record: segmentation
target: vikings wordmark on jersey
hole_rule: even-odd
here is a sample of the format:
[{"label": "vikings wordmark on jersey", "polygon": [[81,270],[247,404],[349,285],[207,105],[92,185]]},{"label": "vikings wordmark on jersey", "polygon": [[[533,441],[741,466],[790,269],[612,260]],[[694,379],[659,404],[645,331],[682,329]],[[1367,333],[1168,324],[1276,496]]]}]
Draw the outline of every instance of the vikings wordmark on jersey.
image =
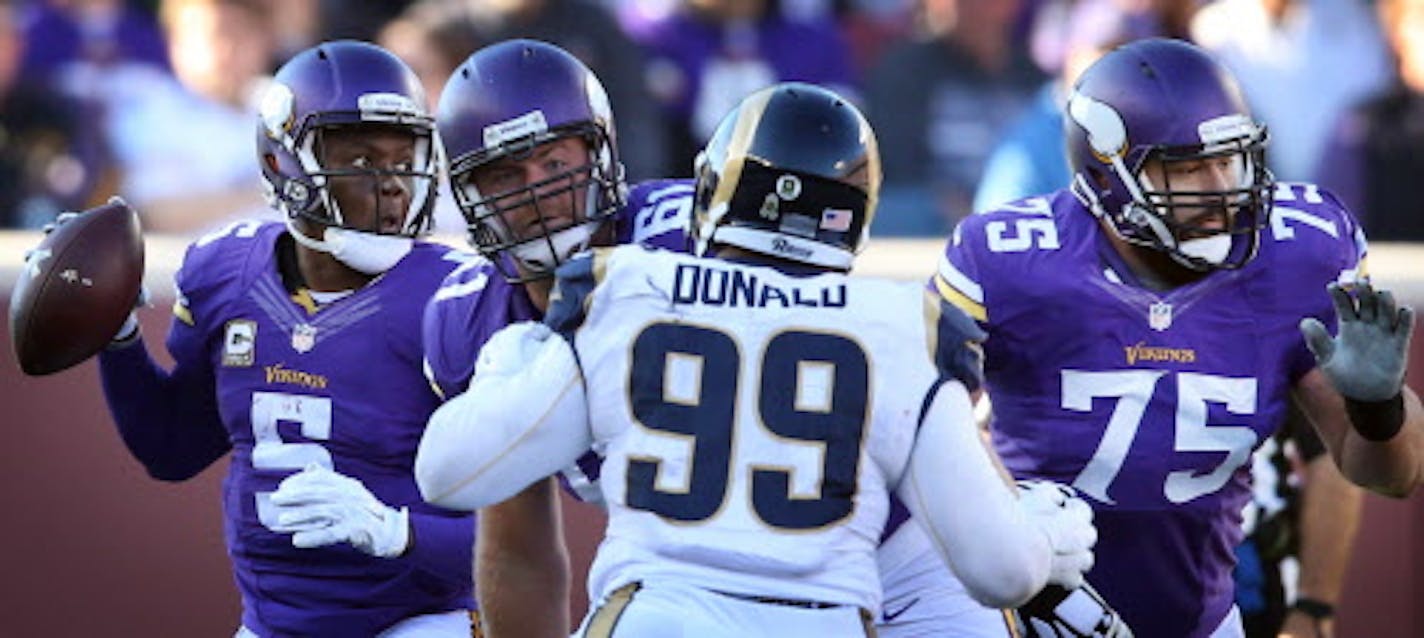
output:
[{"label": "vikings wordmark on jersey", "polygon": [[1073,485],[1094,504],[1099,532],[1095,566],[1088,578],[1140,635],[1197,635],[1218,626],[1233,604],[1233,549],[1241,539],[1240,512],[1250,497],[1248,464],[1252,450],[1284,420],[1293,383],[1315,365],[1296,327],[1302,317],[1311,316],[1333,325],[1333,309],[1324,290],[1328,281],[1352,282],[1362,274],[1365,243],[1357,225],[1332,197],[1309,184],[1280,183],[1257,257],[1240,270],[1218,270],[1195,282],[1159,295],[1138,284],[1109,244],[1096,219],[1067,191],[1026,199],[964,221],[951,241],[930,285],[985,326],[986,386],[994,402],[994,444],[1016,478],[1042,478]]}]

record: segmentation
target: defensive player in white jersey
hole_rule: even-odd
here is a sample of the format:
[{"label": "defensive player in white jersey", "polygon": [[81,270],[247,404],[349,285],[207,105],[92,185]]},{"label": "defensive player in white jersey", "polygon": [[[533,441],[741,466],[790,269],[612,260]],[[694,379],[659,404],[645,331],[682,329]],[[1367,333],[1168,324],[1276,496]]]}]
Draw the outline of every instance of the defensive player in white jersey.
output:
[{"label": "defensive player in white jersey", "polygon": [[443,506],[467,510],[502,501],[572,462],[591,447],[604,455],[600,486],[611,520],[588,581],[596,606],[583,623],[580,635],[866,635],[881,603],[875,549],[888,514],[889,492],[901,496],[977,600],[998,607],[1021,604],[1049,582],[1074,587],[1090,564],[1094,531],[1080,501],[1050,484],[1031,485],[1020,502],[975,434],[966,391],[978,384],[977,330],[963,314],[913,285],[845,277],[874,213],[880,178],[875,138],[860,112],[828,90],[787,83],[750,95],[724,122],[700,159],[693,233],[697,253],[717,256],[714,261],[633,246],[599,251],[563,265],[544,324],[522,323],[498,333],[482,350],[470,390],[446,404],[431,421],[415,466],[424,496]]}]

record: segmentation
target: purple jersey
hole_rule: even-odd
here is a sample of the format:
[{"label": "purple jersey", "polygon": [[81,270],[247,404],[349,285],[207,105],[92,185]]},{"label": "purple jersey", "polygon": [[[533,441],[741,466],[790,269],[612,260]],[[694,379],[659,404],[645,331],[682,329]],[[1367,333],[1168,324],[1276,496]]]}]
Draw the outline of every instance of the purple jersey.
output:
[{"label": "purple jersey", "polygon": [[1353,281],[1361,272],[1366,243],[1355,222],[1334,198],[1309,184],[1277,184],[1274,209],[1256,259],[1240,270],[1215,272],[1194,283],[1159,294],[1140,286],[1108,242],[1096,220],[1068,191],[1022,200],[961,222],[930,285],[978,319],[990,335],[985,344],[987,388],[994,403],[993,439],[1008,468],[1017,478],[1043,478],[1073,485],[1093,504],[1099,535],[1095,567],[1087,577],[1141,636],[1206,636],[1223,621],[1233,603],[1233,549],[1241,539],[1241,510],[1250,497],[1250,452],[1283,422],[1294,383],[1315,365],[1296,326],[1302,317],[1313,316],[1333,326],[1335,316],[1324,287],[1333,280]]},{"label": "purple jersey", "polygon": [[[423,319],[426,376],[445,400],[462,393],[468,386],[480,350],[493,334],[511,323],[541,319],[543,313],[532,303],[521,285],[509,283],[488,260],[475,260],[451,272],[427,305]],[[693,182],[684,178],[644,181],[630,189],[628,200],[618,212],[614,222],[617,244],[639,243],[672,250],[687,251],[685,229],[691,213]],[[576,466],[565,470],[560,478],[577,497],[587,500],[596,497],[599,457],[591,452],[579,460]]]},{"label": "purple jersey", "polygon": [[[413,478],[413,461],[426,421],[439,402],[421,375],[420,312],[442,278],[457,265],[456,252],[420,241],[392,270],[344,298],[318,308],[306,290],[289,294],[277,269],[276,245],[285,232],[283,224],[244,222],[199,240],[189,249],[177,278],[179,297],[167,347],[177,363],[172,378],[204,378],[210,405],[213,391],[220,422],[233,453],[223,492],[227,542],[244,606],[242,623],[259,635],[343,636],[373,635],[404,617],[473,607],[469,566],[473,517],[424,504]],[[314,462],[361,481],[384,504],[409,507],[415,545],[399,559],[373,558],[344,543],[316,549],[295,549],[291,533],[275,533],[269,497],[280,481]],[[103,363],[111,407],[130,447],[155,471],[167,461],[139,451],[130,440],[139,403],[146,401],[144,383],[116,378],[137,354],[107,355]],[[210,427],[201,422],[181,424],[188,428]]]},{"label": "purple jersey", "polygon": [[[466,264],[449,275],[428,305],[423,320],[426,348],[426,374],[445,399],[462,393],[468,385],[480,349],[495,332],[514,322],[541,319],[543,315],[530,301],[522,286],[507,282],[490,261],[478,260]],[[626,203],[618,212],[614,222],[617,244],[638,243],[682,252],[686,251],[685,229],[691,213],[693,181],[684,179],[642,181],[631,189]]]}]

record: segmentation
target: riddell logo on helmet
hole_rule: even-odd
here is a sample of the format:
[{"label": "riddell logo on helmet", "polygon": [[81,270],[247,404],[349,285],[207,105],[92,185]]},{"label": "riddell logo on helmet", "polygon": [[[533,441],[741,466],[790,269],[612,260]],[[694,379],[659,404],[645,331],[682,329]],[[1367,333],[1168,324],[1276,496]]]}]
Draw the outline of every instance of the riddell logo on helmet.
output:
[{"label": "riddell logo on helmet", "polygon": [[772,240],[771,247],[775,252],[784,254],[803,259],[811,257],[813,250],[800,246],[785,238],[778,237]]}]

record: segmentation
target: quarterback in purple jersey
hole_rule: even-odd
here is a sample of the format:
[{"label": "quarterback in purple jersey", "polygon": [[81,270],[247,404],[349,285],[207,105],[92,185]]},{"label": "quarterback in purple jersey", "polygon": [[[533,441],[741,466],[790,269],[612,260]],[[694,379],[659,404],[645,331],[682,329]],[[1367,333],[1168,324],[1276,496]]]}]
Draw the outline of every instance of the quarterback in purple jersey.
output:
[{"label": "quarterback in purple jersey", "polygon": [[238,636],[470,636],[472,603],[470,566],[474,524],[470,516],[424,504],[412,475],[413,458],[425,423],[439,402],[422,376],[419,322],[425,302],[460,259],[459,252],[414,240],[428,225],[440,154],[416,75],[391,53],[367,43],[340,41],[315,46],[282,66],[263,100],[257,124],[257,150],[273,205],[287,215],[287,223],[240,222],[199,240],[189,248],[177,277],[178,296],[167,344],[176,366],[166,371],[153,362],[135,330],[121,337],[99,359],[106,399],[126,445],[156,479],[175,481],[188,479],[232,451],[223,497],[227,545],[244,607]]},{"label": "quarterback in purple jersey", "polygon": [[[1281,424],[1293,395],[1311,417],[1343,473],[1354,482],[1387,494],[1406,494],[1418,482],[1423,416],[1415,393],[1401,385],[1413,313],[1366,283],[1366,242],[1355,221],[1333,196],[1310,184],[1275,183],[1263,164],[1265,129],[1252,119],[1229,72],[1199,49],[1183,42],[1153,38],[1114,49],[1083,73],[1066,105],[1068,147],[1074,170],[1072,188],[1018,201],[960,223],[930,285],[976,318],[986,330],[986,388],[993,399],[992,441],[1017,479],[1048,479],[1072,485],[1094,505],[1100,537],[1090,581],[1139,636],[1241,636],[1239,614],[1233,607],[1233,549],[1241,539],[1240,513],[1250,494],[1248,461],[1252,450]],[[1339,320],[1334,339],[1322,328]]]}]

